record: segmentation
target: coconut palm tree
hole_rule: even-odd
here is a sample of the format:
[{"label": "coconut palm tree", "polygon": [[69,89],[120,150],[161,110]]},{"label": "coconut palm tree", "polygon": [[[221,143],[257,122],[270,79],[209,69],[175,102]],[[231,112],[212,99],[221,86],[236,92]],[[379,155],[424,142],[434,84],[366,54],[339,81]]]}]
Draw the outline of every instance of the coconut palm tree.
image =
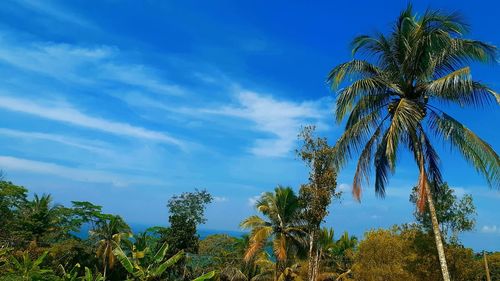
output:
[{"label": "coconut palm tree", "polygon": [[59,212],[62,206],[57,204],[53,204],[52,196],[45,194],[41,196],[35,193],[33,200],[29,201],[22,205],[19,219],[22,233],[26,238],[31,240],[37,245],[46,234],[56,235],[58,229],[60,217]]},{"label": "coconut palm tree", "polygon": [[113,252],[117,244],[119,246],[121,239],[131,236],[129,226],[125,223],[121,217],[107,215],[106,217],[97,222],[96,228],[90,231],[90,237],[96,240],[97,247],[96,252],[97,257],[101,260],[103,267],[103,279],[105,280],[108,269],[112,269],[116,262],[115,254]]},{"label": "coconut palm tree", "polygon": [[[410,151],[419,169],[419,210],[423,211],[427,200],[431,214],[439,258],[444,280],[449,280],[443,245],[428,182],[442,183],[438,154],[433,146],[435,141],[448,142],[486,178],[490,186],[498,187],[500,180],[500,159],[492,147],[461,123],[443,111],[440,106],[447,104],[456,104],[460,106],[482,107],[488,104],[500,103],[500,96],[487,86],[472,79],[470,69],[467,64],[471,62],[496,62],[496,48],[488,43],[467,39],[462,36],[469,28],[456,13],[446,14],[439,11],[426,11],[422,16],[416,16],[410,4],[401,14],[395,23],[391,34],[360,35],[353,40],[352,49],[355,58],[334,68],[326,79],[336,91],[345,80],[351,83],[338,91],[336,103],[336,118],[339,123],[347,116],[345,131],[334,147],[335,158],[334,163],[340,170],[355,153],[360,153],[352,186],[354,197],[359,199],[361,195],[361,184],[369,180],[372,161],[375,169],[375,193],[383,198],[390,174],[395,172],[398,153],[402,147]],[[365,58],[356,58],[361,54],[365,54]]]},{"label": "coconut palm tree", "polygon": [[279,273],[286,267],[288,255],[293,252],[297,252],[298,248],[304,244],[303,238],[304,232],[299,224],[298,220],[300,212],[300,207],[298,198],[290,187],[285,187],[277,186],[273,192],[264,193],[256,203],[257,210],[263,214],[269,220],[265,220],[258,216],[252,216],[244,220],[240,225],[242,228],[251,230],[249,246],[244,256],[245,261],[251,260],[257,253],[261,251],[268,241],[272,238],[272,248],[277,261],[276,264],[276,275],[279,276]]}]

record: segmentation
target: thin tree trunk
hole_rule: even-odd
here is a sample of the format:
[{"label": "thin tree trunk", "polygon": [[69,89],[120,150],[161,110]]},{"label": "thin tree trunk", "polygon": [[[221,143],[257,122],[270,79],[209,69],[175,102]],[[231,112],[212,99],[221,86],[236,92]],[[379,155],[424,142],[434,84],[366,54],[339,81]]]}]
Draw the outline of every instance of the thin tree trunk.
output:
[{"label": "thin tree trunk", "polygon": [[318,279],[320,267],[320,263],[322,252],[323,251],[318,248],[317,247],[316,252],[315,264],[313,276],[314,280],[315,281]]},{"label": "thin tree trunk", "polygon": [[487,252],[483,251],[483,255],[484,263],[486,274],[486,281],[491,281],[491,280],[488,264],[487,260],[486,253]]},{"label": "thin tree trunk", "polygon": [[425,190],[426,195],[429,207],[434,235],[440,264],[441,269],[444,281],[450,281],[450,277],[447,265],[442,238],[437,217],[433,200],[430,190],[429,186],[426,182],[423,187]]},{"label": "thin tree trunk", "polygon": [[308,275],[308,280],[311,281],[315,281],[314,278],[315,258],[314,246],[315,240],[315,230],[312,230],[310,234],[309,241],[309,256]]}]

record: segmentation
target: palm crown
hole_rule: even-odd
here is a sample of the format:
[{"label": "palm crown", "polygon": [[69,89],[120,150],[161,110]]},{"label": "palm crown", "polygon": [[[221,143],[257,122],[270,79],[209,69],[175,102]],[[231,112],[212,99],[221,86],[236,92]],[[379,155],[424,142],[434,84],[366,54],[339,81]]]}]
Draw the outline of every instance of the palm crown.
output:
[{"label": "palm crown", "polygon": [[420,171],[419,186],[425,185],[428,179],[438,183],[442,182],[438,156],[433,146],[434,139],[450,142],[479,172],[485,176],[490,186],[498,186],[500,179],[499,158],[491,146],[458,121],[441,110],[438,106],[451,103],[466,106],[481,107],[489,103],[500,103],[499,95],[482,83],[472,80],[470,70],[466,64],[472,62],[496,62],[496,47],[479,41],[466,39],[462,37],[468,28],[457,14],[444,14],[438,11],[429,11],[419,17],[413,14],[412,7],[408,6],[400,15],[389,35],[377,34],[373,36],[362,35],[354,39],[352,45],[353,55],[364,53],[369,60],[355,58],[334,68],[329,74],[327,80],[335,90],[346,80],[353,81],[350,85],[339,90],[336,105],[336,118],[339,123],[348,115],[345,131],[334,147],[336,167],[342,168],[355,152],[360,154],[353,182],[353,194],[359,201],[362,182],[368,182],[370,175],[370,166],[373,160],[375,168],[375,191],[380,196],[384,196],[389,176],[395,169],[398,148],[402,144],[411,151]]},{"label": "palm crown", "polygon": [[300,208],[298,198],[291,188],[278,186],[273,193],[269,192],[264,193],[255,205],[258,211],[268,218],[268,222],[258,216],[250,216],[241,223],[241,227],[247,229],[251,229],[250,242],[249,246],[245,254],[245,260],[249,260],[264,247],[269,238],[273,236],[273,250],[278,261],[284,261],[292,247],[302,243],[300,236],[302,235],[302,230],[298,224],[299,214]]}]

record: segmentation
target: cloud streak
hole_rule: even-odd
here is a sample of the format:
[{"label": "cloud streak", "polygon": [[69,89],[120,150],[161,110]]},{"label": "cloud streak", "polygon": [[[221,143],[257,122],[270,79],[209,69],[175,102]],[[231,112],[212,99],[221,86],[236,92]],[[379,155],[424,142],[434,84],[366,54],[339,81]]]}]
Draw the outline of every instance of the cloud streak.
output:
[{"label": "cloud streak", "polygon": [[67,44],[58,44],[46,42],[31,42],[26,45],[30,47],[20,47],[19,43],[8,39],[13,35],[8,33],[0,35],[0,60],[22,70],[33,72],[61,81],[86,85],[98,85],[111,82],[127,86],[138,87],[147,91],[159,94],[175,96],[185,95],[185,90],[178,85],[165,81],[155,69],[139,64],[124,62],[123,55],[117,47],[101,45],[90,48]]},{"label": "cloud streak", "polygon": [[282,100],[250,91],[241,91],[236,96],[237,105],[225,106],[214,109],[205,109],[201,111],[205,113],[239,118],[251,121],[254,125],[253,129],[262,132],[269,134],[269,137],[256,139],[253,146],[250,150],[252,154],[259,156],[270,157],[278,157],[287,155],[295,145],[301,126],[308,124],[315,124],[323,127],[327,127],[323,122],[329,103],[325,100],[300,102],[294,102]]},{"label": "cloud streak", "polygon": [[127,178],[123,175],[119,175],[100,171],[81,169],[83,168],[74,168],[63,166],[57,164],[26,159],[7,156],[0,156],[0,167],[5,171],[21,171],[39,174],[56,176],[76,181],[98,183],[110,183],[113,185],[118,187],[141,183],[158,184],[148,179]]},{"label": "cloud streak", "polygon": [[11,137],[27,139],[34,139],[50,141],[78,148],[97,153],[106,154],[108,153],[108,150],[104,148],[97,145],[89,144],[80,141],[76,139],[70,138],[63,136],[54,134],[35,132],[28,132],[8,129],[4,128],[0,128],[0,135]]},{"label": "cloud streak", "polygon": [[6,96],[0,96],[0,108],[11,111],[20,112],[51,120],[70,124],[78,126],[92,129],[116,135],[133,137],[143,139],[147,139],[175,145],[184,148],[185,144],[180,140],[170,136],[162,132],[154,131],[124,123],[112,121],[87,115],[70,106],[63,106],[59,105],[53,106],[46,106],[22,99],[18,99]]}]

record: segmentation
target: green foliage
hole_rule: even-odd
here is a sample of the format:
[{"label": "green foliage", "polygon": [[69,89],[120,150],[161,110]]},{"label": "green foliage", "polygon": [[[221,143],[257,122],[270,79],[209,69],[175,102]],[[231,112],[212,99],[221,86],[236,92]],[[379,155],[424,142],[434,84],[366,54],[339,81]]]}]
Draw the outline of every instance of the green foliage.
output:
[{"label": "green foliage", "polygon": [[184,256],[184,252],[182,251],[167,259],[165,259],[168,248],[168,246],[165,242],[156,253],[153,253],[151,249],[147,247],[142,250],[138,250],[134,244],[130,252],[130,256],[128,256],[120,246],[116,243],[113,252],[125,269],[135,278],[142,281],[155,280],[164,274],[165,270],[171,267],[176,263]]},{"label": "green foliage", "polygon": [[78,280],[78,272],[80,268],[80,264],[76,263],[70,271],[67,271],[65,267],[61,265],[59,265],[59,266],[61,273],[61,281],[74,281]]},{"label": "green foliage", "polygon": [[48,253],[47,251],[38,257],[34,259],[31,258],[28,251],[23,252],[21,257],[16,257],[13,255],[10,256],[10,272],[20,277],[24,281],[39,280],[43,280],[43,277],[48,275],[48,274],[52,273],[52,270],[44,268],[41,266]]},{"label": "green foliage", "polygon": [[93,273],[88,267],[85,267],[85,272],[84,276],[79,279],[82,281],[105,281],[105,279],[100,272]]},{"label": "green foliage", "polygon": [[[461,232],[473,230],[475,222],[476,209],[473,202],[472,196],[468,194],[463,195],[460,199],[454,194],[454,190],[445,183],[438,186],[433,185],[433,190],[432,195],[434,200],[437,217],[440,225],[441,231],[447,238],[448,236],[450,242],[458,242],[458,234]],[[414,214],[417,221],[426,231],[430,232],[433,230],[428,208],[427,206],[424,212],[415,211]],[[409,199],[412,203],[417,204],[418,196],[418,187],[414,187]]]},{"label": "green foliage", "polygon": [[[352,270],[355,280],[441,280],[442,276],[440,271],[439,262],[432,235],[412,226],[395,227],[390,230],[373,230],[366,233],[364,239],[360,242],[359,247]],[[449,269],[452,280],[480,280],[484,273],[481,267],[482,260],[474,257],[472,250],[457,244],[449,244],[445,249]]]},{"label": "green foliage", "polygon": [[210,280],[214,277],[216,273],[215,271],[211,271],[211,272],[206,273],[192,280],[195,281],[201,281]]},{"label": "green foliage", "polygon": [[354,279],[362,281],[375,280],[393,281],[400,280],[417,280],[406,270],[405,265],[408,255],[405,251],[406,246],[404,240],[396,234],[387,230],[373,230],[365,234],[365,238],[359,243],[359,251],[356,258],[356,262],[353,267]]},{"label": "green foliage", "polygon": [[309,183],[301,186],[300,191],[300,200],[302,205],[303,219],[308,222],[309,227],[317,230],[324,219],[328,214],[328,207],[331,203],[332,197],[337,197],[340,195],[336,191],[336,173],[332,165],[333,157],[333,149],[329,146],[326,138],[314,138],[314,126],[310,126],[304,128],[299,136],[303,141],[302,148],[296,152],[310,169],[309,174]]},{"label": "green foliage", "polygon": [[267,241],[272,238],[272,247],[274,255],[277,260],[276,266],[280,272],[287,266],[287,259],[295,255],[300,254],[300,250],[304,249],[304,240],[303,238],[305,233],[299,223],[301,209],[298,198],[290,187],[285,187],[277,186],[273,192],[265,192],[256,203],[256,209],[260,212],[268,219],[267,221],[257,216],[252,216],[244,220],[240,225],[243,229],[251,229],[250,242],[244,257],[245,261],[249,261],[262,251]]},{"label": "green foliage", "polygon": [[168,252],[172,254],[182,250],[183,250],[189,253],[198,253],[198,248],[199,238],[197,234],[197,225],[200,224],[205,223],[204,213],[206,205],[212,202],[213,198],[206,190],[196,190],[193,192],[185,192],[178,196],[173,196],[169,201],[167,205],[169,212],[169,217],[170,227],[161,233],[163,241],[167,242],[170,246],[170,251]]},{"label": "green foliage", "polygon": [[0,183],[0,245],[14,244],[18,244],[21,240],[14,231],[17,227],[19,212],[20,208],[27,202],[27,189],[21,186],[17,186],[10,182],[1,180]]},{"label": "green foliage", "polygon": [[101,262],[103,270],[103,278],[106,278],[107,271],[114,268],[116,262],[116,258],[113,252],[113,249],[120,244],[121,240],[130,236],[130,228],[120,216],[107,216],[104,218],[99,220],[95,228],[90,231],[90,238],[96,242],[96,255]]},{"label": "green foliage", "polygon": [[[43,196],[29,200],[25,197],[26,189],[7,183],[2,183],[4,213],[11,212],[10,220],[5,223],[15,228],[4,231],[19,234],[22,225],[27,235],[8,239],[10,247],[0,244],[0,280],[46,280],[102,281],[107,280],[250,280],[304,280],[308,275],[307,258],[302,254],[307,248],[306,234],[307,227],[301,216],[304,207],[291,188],[279,187],[272,192],[264,193],[255,206],[262,216],[252,216],[241,224],[251,230],[250,235],[236,238],[221,234],[209,236],[200,242],[198,254],[169,253],[164,234],[170,231],[163,227],[153,227],[132,237],[128,225],[118,216],[102,214],[100,207],[87,202],[68,208],[51,203],[50,196]],[[359,245],[356,238],[345,233],[336,239],[333,229],[321,229],[317,237],[321,268],[318,280],[430,280],[440,280],[441,274],[433,237],[424,229],[410,224],[390,229],[369,231]],[[482,256],[474,255],[472,250],[464,247],[458,242],[444,245],[450,273],[454,280],[484,280],[485,276]],[[453,217],[449,212],[466,213],[468,201],[460,204],[448,185],[436,190],[435,196],[444,196],[443,200],[436,197],[436,207],[444,209],[443,224]],[[74,227],[85,223],[93,226],[88,239],[79,239],[70,234]],[[500,259],[498,253],[487,253],[492,280],[498,279],[498,267]],[[459,219],[448,228],[459,226],[463,219]],[[117,260],[121,266],[116,266]]]},{"label": "green foliage", "polygon": [[224,234],[216,234],[208,236],[204,239],[200,241],[198,255],[191,258],[193,263],[206,270],[211,270],[229,267],[239,267],[244,253],[245,249],[240,246],[240,242],[237,238]]}]

